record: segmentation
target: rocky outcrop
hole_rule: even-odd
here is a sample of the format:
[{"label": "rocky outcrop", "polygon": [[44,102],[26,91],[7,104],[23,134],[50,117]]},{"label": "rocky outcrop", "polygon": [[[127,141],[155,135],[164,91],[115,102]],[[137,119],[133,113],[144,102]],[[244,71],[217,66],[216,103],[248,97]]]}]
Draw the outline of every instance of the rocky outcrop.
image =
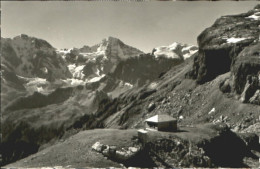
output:
[{"label": "rocky outcrop", "polygon": [[259,80],[260,72],[260,41],[259,43],[247,47],[242,51],[241,52],[234,61],[234,63],[232,69],[231,69],[233,81],[233,86],[236,93],[241,94],[243,91],[246,85],[248,79],[246,78],[250,75],[251,76],[256,76],[256,80]]},{"label": "rocky outcrop", "polygon": [[[145,145],[149,147],[150,154],[155,161],[158,167],[236,167],[243,166],[243,159],[247,154],[250,149],[255,146],[259,146],[259,143],[256,143],[254,137],[248,134],[240,137],[236,134],[231,131],[225,124],[221,123],[214,124],[207,124],[199,126],[195,126],[200,132],[190,131],[186,131],[184,136],[181,134],[177,135],[173,134],[169,134],[169,138],[160,136],[155,133],[147,133],[150,141]],[[205,135],[203,134],[208,133]]]},{"label": "rocky outcrop", "polygon": [[[259,40],[260,34],[260,27],[259,29],[260,19],[258,16],[260,12],[260,8],[259,5],[247,13],[229,16],[224,16],[220,18],[210,27],[204,30],[198,37],[199,50],[198,55],[195,56],[192,71],[186,74],[193,78],[199,83],[204,83],[210,81],[219,75],[223,74],[230,71],[231,73],[230,77],[224,80],[219,87],[222,92],[227,93],[233,92],[240,95],[242,103],[258,103],[258,93],[254,94],[259,87],[257,81],[260,70],[260,58],[259,60],[260,46]],[[250,102],[249,99],[254,95],[255,95]],[[251,77],[256,77],[252,82]]]},{"label": "rocky outcrop", "polygon": [[255,94],[249,99],[249,103],[253,104],[260,105],[260,90],[258,90],[260,89],[256,90]]},{"label": "rocky outcrop", "polygon": [[190,76],[197,80],[198,83],[203,83],[209,81],[213,79],[217,76],[224,73],[229,72],[235,65],[236,59],[241,51],[245,48],[251,45],[256,45],[259,40],[259,36],[260,32],[259,26],[260,20],[257,18],[251,17],[257,14],[260,10],[258,5],[255,9],[244,14],[229,16],[224,16],[220,18],[210,27],[206,29],[198,36],[198,40],[199,50],[198,55],[194,59],[194,63],[192,71],[190,72]]},{"label": "rocky outcrop", "polygon": [[258,77],[253,77],[255,76],[248,75],[247,78],[246,83],[244,89],[244,90],[241,95],[240,101],[243,103],[245,103],[249,102],[249,99],[251,103],[255,102],[259,102],[258,94],[255,92],[260,88],[259,81]]}]

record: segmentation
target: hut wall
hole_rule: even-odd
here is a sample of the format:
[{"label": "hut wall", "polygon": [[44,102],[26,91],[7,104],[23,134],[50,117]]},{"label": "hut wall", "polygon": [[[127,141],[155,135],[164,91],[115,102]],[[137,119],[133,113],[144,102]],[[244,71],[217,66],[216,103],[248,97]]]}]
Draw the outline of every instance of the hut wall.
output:
[{"label": "hut wall", "polygon": [[162,122],[158,123],[158,130],[161,131],[176,131],[177,129],[177,121],[171,121],[167,122]]}]

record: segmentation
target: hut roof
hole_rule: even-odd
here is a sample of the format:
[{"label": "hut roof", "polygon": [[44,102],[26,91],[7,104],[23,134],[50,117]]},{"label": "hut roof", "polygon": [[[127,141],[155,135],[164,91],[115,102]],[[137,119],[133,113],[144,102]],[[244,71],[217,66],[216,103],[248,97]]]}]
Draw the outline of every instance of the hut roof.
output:
[{"label": "hut roof", "polygon": [[150,122],[157,123],[162,122],[177,121],[176,119],[168,115],[157,115],[153,116],[145,120],[146,122]]}]

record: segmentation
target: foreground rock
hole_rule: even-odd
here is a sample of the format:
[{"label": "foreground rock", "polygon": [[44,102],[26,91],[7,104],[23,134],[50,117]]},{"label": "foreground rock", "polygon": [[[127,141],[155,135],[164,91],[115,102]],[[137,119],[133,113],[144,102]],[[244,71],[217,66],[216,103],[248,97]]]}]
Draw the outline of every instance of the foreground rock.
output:
[{"label": "foreground rock", "polygon": [[248,150],[246,145],[244,141],[238,136],[234,133],[230,131],[226,125],[222,123],[215,124],[217,125],[211,124],[202,125],[191,128],[183,128],[183,132],[176,133],[172,134],[167,133],[151,133],[149,136],[149,141],[147,145],[153,159],[155,159],[157,166],[164,167],[241,167],[246,165],[243,162],[243,158],[245,157]]},{"label": "foreground rock", "polygon": [[112,146],[101,144],[100,142],[96,142],[92,147],[92,149],[98,152],[103,154],[105,156],[112,160],[119,162],[123,162],[123,163],[137,155],[140,150],[140,147],[131,147],[118,149],[116,146]]}]

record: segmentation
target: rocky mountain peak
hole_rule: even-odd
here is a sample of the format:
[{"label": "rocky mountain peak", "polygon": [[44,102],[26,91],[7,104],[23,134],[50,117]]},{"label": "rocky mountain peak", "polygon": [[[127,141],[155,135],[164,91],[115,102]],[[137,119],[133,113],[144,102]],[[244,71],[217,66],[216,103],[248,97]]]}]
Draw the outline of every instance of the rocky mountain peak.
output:
[{"label": "rocky mountain peak", "polygon": [[23,34],[12,39],[6,38],[1,38],[2,52],[1,64],[6,68],[6,71],[12,71],[17,75],[29,78],[39,77],[48,79],[49,80],[53,80],[57,78],[66,78],[71,76],[63,60],[56,54],[55,49],[47,41],[33,37],[27,35]]},{"label": "rocky mountain peak", "polygon": [[138,49],[135,48],[125,44],[119,39],[114,37],[109,36],[109,37],[106,38],[102,40],[102,41],[97,49],[98,52],[104,51],[106,56],[111,57],[116,57],[121,59],[125,59],[129,57],[138,56],[138,55],[144,53]]},{"label": "rocky mountain peak", "polygon": [[54,51],[54,48],[46,41],[42,39],[34,38],[36,37],[31,37],[25,34],[20,34],[22,35],[17,36],[12,39],[14,45],[17,45],[18,47],[27,45],[28,48],[28,46],[38,48],[36,49],[43,48],[48,48],[50,50]]},{"label": "rocky mountain peak", "polygon": [[103,39],[102,42],[103,43],[109,43],[107,44],[116,43],[124,43],[119,39],[115,37],[109,36],[108,37]]},{"label": "rocky mountain peak", "polygon": [[75,48],[70,50],[61,50],[57,51],[66,61],[70,70],[74,77],[82,79],[87,79],[91,78],[100,77],[114,70],[119,62],[128,58],[132,57],[137,56],[143,53],[143,52],[135,48],[125,44],[117,38],[113,37],[107,37],[97,44],[90,47],[86,45],[79,49]]}]

